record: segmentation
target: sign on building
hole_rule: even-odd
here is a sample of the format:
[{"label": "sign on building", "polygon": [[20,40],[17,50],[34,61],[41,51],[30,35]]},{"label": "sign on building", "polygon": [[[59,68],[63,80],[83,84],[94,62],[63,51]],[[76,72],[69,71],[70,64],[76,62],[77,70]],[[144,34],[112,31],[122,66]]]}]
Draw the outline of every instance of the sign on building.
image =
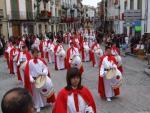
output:
[{"label": "sign on building", "polygon": [[142,16],[141,10],[126,10],[124,14],[124,17],[126,21],[139,20],[141,20]]}]

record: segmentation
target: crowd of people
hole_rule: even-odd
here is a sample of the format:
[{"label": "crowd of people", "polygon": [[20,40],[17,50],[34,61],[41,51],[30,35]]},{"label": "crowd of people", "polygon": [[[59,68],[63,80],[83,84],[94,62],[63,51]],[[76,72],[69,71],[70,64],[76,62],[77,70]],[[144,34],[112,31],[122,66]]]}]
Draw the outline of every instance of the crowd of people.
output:
[{"label": "crowd of people", "polygon": [[[112,35],[105,35],[99,40],[97,40],[97,32],[93,29],[80,29],[64,33],[63,37],[59,35],[54,36],[54,38],[48,38],[46,34],[42,34],[41,40],[36,35],[32,35],[32,40],[27,36],[19,37],[18,40],[11,39],[6,43],[5,56],[10,73],[10,77],[17,76],[19,83],[24,89],[20,88],[16,88],[11,90],[4,95],[2,102],[2,109],[3,113],[9,113],[9,111],[13,111],[10,113],[33,113],[34,109],[38,112],[40,112],[41,108],[49,105],[53,106],[51,111],[54,113],[96,113],[96,106],[93,98],[91,93],[88,88],[81,83],[84,70],[83,62],[90,62],[92,63],[91,67],[99,69],[98,78],[98,92],[101,98],[105,98],[107,102],[112,102],[112,97],[120,95],[120,88],[122,81],[123,68],[122,67],[122,61],[120,51],[120,47],[118,47],[118,36]],[[53,62],[55,67],[56,71],[67,69],[66,78],[67,85],[59,92],[57,97],[54,91],[53,81],[51,78],[51,73],[47,64],[51,65]],[[100,42],[102,38],[105,43],[105,48],[104,50]],[[27,43],[27,40],[30,40],[32,43]],[[20,103],[21,105],[15,104]],[[31,100],[32,97],[33,103]],[[13,106],[10,105],[13,104]]]}]

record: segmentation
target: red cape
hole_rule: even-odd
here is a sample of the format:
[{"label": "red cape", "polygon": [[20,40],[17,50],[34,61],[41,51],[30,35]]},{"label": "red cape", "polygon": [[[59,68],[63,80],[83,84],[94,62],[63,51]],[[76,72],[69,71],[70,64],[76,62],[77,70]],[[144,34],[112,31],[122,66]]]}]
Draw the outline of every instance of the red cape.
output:
[{"label": "red cape", "polygon": [[[119,48],[118,48],[114,46],[114,47],[111,48],[111,50],[113,50],[117,52],[118,54],[118,55],[122,56],[121,55]],[[121,66],[119,67],[118,68],[121,73],[123,73],[123,67]]]},{"label": "red cape", "polygon": [[[57,58],[56,54],[58,47],[62,44],[57,44],[54,49],[54,58],[55,70],[58,70],[56,56]],[[66,58],[64,59],[65,65],[64,63],[66,69],[67,66],[66,59]]]},{"label": "red cape", "polygon": [[[32,90],[30,80],[30,74],[29,67],[29,63],[30,59],[27,63],[27,65],[26,65],[24,74],[25,76],[24,77],[25,87],[32,95]],[[49,98],[47,98],[47,102],[50,103],[54,103],[56,99],[55,96],[55,94],[54,94]],[[43,59],[39,58],[45,65],[47,65],[45,61]],[[50,71],[48,74],[49,78],[50,76]]]},{"label": "red cape", "polygon": [[90,59],[92,63],[93,66],[93,68],[96,62],[95,61],[94,52],[91,51],[94,49],[94,48],[96,44],[97,43],[94,43],[91,48],[90,55]]},{"label": "red cape", "polygon": [[[52,113],[67,113],[67,102],[68,94],[69,96],[72,92],[73,91],[69,91],[64,88],[64,89],[61,90],[57,97],[57,99],[53,110]],[[78,90],[78,92],[82,97],[87,104],[93,108],[94,112],[95,113],[96,113],[96,106],[93,98],[92,95],[89,90],[85,87],[81,88],[83,89]]]},{"label": "red cape", "polygon": [[58,70],[56,57],[56,53],[59,45],[57,44],[54,49],[54,60],[55,66],[55,70]]},{"label": "red cape", "polygon": [[[21,65],[17,66],[17,72],[18,80],[21,80],[20,69],[19,71],[20,66]],[[25,52],[27,60],[29,61],[31,58],[31,54],[29,52]],[[17,58],[17,63],[20,57],[20,51]]]},{"label": "red cape", "polygon": [[[70,53],[71,49],[70,47],[67,51],[66,60],[65,64],[67,69],[70,69],[71,67],[69,61],[70,57]],[[84,71],[83,64],[80,69],[80,70],[81,76]]]},{"label": "red cape", "polygon": [[15,48],[13,47],[10,51],[9,64],[10,69],[9,67],[10,70],[10,74],[14,74],[13,59],[13,53],[15,52]]},{"label": "red cape", "polygon": [[[106,97],[105,94],[105,90],[103,77],[99,76],[98,86],[98,93],[99,93],[101,97]],[[117,63],[115,59],[111,54],[109,57],[108,55],[108,60],[111,61],[109,60],[113,61],[116,65]],[[118,88],[116,89],[114,89],[115,96],[119,95],[120,93],[120,89]],[[103,60],[106,56],[107,55],[103,55],[100,60],[100,68],[99,69],[101,68]],[[100,75],[100,70],[99,71],[99,75]]]},{"label": "red cape", "polygon": [[[39,47],[41,54],[41,58],[44,58],[44,54],[43,47],[44,40],[43,39],[40,43]],[[46,54],[46,58],[48,58],[48,51]]]}]

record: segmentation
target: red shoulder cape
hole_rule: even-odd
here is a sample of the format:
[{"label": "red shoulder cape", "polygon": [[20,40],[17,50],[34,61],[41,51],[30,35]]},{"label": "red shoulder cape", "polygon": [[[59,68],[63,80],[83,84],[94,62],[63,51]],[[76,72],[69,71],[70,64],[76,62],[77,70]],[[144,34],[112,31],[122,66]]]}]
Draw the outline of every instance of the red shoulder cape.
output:
[{"label": "red shoulder cape", "polygon": [[[105,90],[103,77],[99,76],[98,87],[98,93],[99,93],[101,97],[106,97],[105,94]],[[103,55],[100,60],[99,73],[100,76],[100,70],[103,60],[106,56],[107,55]],[[115,89],[114,90],[115,96],[119,95],[120,93],[120,92],[119,88]],[[108,59],[108,60],[112,59],[110,60],[114,61],[115,65],[116,63],[116,61],[114,57],[112,56],[111,55]]]},{"label": "red shoulder cape", "polygon": [[[67,101],[68,95],[69,95],[71,91],[67,91],[65,88],[61,90],[58,95],[57,98],[56,102],[53,109],[52,113],[67,113]],[[96,113],[96,106],[93,98],[92,95],[89,90],[85,87],[84,87],[80,90],[79,91],[80,96],[82,96],[82,97],[86,102],[87,104],[93,108],[94,112],[95,113]]]}]

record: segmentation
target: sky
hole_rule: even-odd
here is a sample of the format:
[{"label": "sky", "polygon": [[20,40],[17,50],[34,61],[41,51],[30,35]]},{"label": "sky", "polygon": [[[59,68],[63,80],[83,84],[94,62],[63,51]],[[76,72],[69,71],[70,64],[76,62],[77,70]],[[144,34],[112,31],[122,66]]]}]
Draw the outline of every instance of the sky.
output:
[{"label": "sky", "polygon": [[100,0],[83,0],[82,4],[83,2],[83,5],[88,5],[96,7],[98,2],[102,1]]}]

